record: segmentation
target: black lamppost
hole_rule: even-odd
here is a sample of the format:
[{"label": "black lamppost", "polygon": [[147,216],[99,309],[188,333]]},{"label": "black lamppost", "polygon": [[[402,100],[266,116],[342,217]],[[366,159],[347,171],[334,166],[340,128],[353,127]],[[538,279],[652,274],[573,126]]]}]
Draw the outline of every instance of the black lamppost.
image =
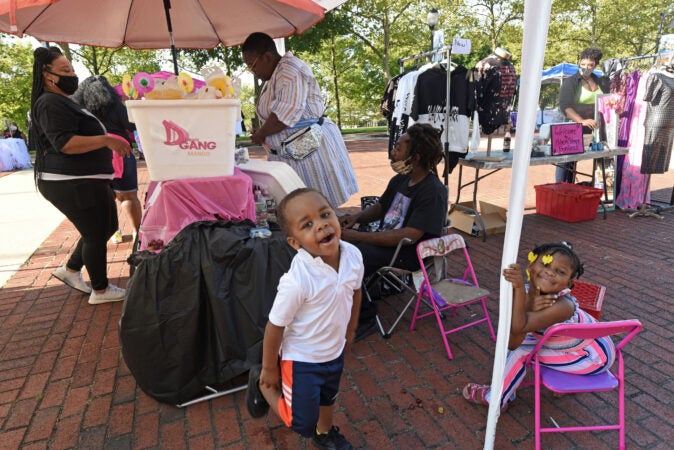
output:
[{"label": "black lamppost", "polygon": [[[662,11],[660,17],[657,33],[655,52],[653,52],[657,54],[659,50],[661,37],[663,33],[663,25],[666,17],[674,11],[674,9],[671,8],[666,11]],[[674,28],[674,19],[666,26],[665,31],[670,28]]]},{"label": "black lamppost", "polygon": [[429,27],[431,36],[431,42],[430,51],[434,50],[433,49],[433,40],[434,30],[438,22],[438,17],[439,13],[437,9],[433,8],[428,12],[427,19],[427,23]]}]

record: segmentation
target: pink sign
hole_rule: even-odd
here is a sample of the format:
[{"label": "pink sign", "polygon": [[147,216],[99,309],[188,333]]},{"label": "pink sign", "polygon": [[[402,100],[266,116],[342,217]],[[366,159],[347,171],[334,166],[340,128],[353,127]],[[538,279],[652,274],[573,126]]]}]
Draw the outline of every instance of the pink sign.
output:
[{"label": "pink sign", "polygon": [[553,156],[584,153],[584,149],[582,127],[581,123],[566,123],[562,124],[550,124],[551,140],[551,153]]}]

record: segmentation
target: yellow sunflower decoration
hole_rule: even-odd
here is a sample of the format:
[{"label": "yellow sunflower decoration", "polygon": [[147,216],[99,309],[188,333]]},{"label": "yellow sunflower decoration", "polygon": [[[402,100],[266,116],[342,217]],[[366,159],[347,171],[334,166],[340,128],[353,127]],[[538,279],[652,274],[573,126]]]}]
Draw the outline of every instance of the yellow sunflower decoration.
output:
[{"label": "yellow sunflower decoration", "polygon": [[178,75],[177,80],[179,89],[186,93],[191,93],[194,88],[194,82],[192,78],[187,72],[182,72]]}]

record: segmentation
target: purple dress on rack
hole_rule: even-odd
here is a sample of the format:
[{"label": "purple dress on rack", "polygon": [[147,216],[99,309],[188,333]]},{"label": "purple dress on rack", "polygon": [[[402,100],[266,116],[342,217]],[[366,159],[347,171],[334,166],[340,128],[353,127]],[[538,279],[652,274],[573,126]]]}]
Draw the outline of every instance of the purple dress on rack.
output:
[{"label": "purple dress on rack", "polygon": [[[640,75],[639,70],[635,70],[626,76],[624,87],[625,88],[623,110],[620,116],[621,117],[618,134],[618,141],[617,143],[619,147],[626,147],[628,146],[631,123]],[[616,202],[620,195],[623,176],[623,167],[626,157],[624,154],[617,157],[615,184]]]},{"label": "purple dress on rack", "polygon": [[619,194],[616,199],[616,206],[622,209],[633,208],[639,207],[645,201],[647,204],[650,200],[648,189],[647,176],[641,174],[640,171],[645,134],[644,129],[644,122],[646,114],[647,106],[643,100],[645,92],[646,82],[651,72],[646,72],[639,80],[636,97],[634,102],[631,120],[628,145],[629,151],[624,160],[622,167],[622,176],[620,190]]},{"label": "purple dress on rack", "polygon": [[627,76],[625,87],[625,102],[623,112],[621,116],[621,120],[618,137],[618,146],[622,147],[626,147],[628,144],[631,127],[631,122],[640,76],[639,70],[635,70]]}]

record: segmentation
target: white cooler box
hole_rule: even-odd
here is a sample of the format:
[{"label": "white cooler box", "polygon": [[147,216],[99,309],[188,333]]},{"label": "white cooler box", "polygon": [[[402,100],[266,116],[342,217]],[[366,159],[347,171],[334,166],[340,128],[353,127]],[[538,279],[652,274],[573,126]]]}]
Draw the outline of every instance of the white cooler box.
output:
[{"label": "white cooler box", "polygon": [[150,180],[157,181],[191,178],[233,176],[236,124],[241,116],[239,99],[219,99],[217,100],[131,100],[126,102],[130,122],[135,122],[147,165]]},{"label": "white cooler box", "polygon": [[253,184],[259,186],[275,199],[278,204],[286,195],[296,189],[306,187],[295,171],[286,163],[278,161],[264,161],[251,159],[246,163],[236,166],[253,179]]}]

